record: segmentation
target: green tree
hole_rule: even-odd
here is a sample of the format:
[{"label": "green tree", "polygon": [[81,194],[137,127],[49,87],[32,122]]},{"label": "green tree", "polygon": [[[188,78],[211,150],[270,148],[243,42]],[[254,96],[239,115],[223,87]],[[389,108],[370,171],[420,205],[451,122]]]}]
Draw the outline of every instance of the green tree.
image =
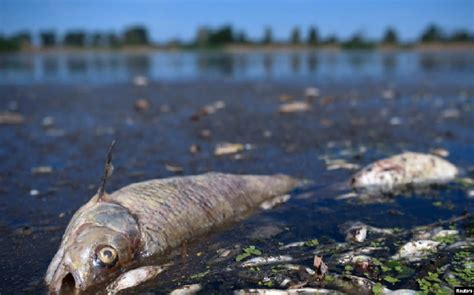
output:
[{"label": "green tree", "polygon": [[209,28],[205,27],[200,27],[197,32],[196,35],[195,44],[200,47],[207,47],[209,44],[209,40],[210,32]]},{"label": "green tree", "polygon": [[308,34],[308,38],[307,43],[310,45],[317,45],[319,41],[318,35],[317,31],[315,27],[311,27]]},{"label": "green tree", "polygon": [[52,47],[56,46],[56,41],[57,43],[55,32],[53,31],[41,31],[40,34],[41,46],[45,48]]},{"label": "green tree", "polygon": [[12,40],[16,43],[18,43],[20,47],[28,47],[32,45],[32,38],[30,33],[26,31],[22,31],[12,36]]},{"label": "green tree", "polygon": [[136,46],[149,45],[150,43],[147,29],[145,27],[141,26],[134,26],[132,27],[126,28],[123,37],[124,44],[127,45]]},{"label": "green tree", "polygon": [[300,44],[301,42],[301,36],[300,31],[298,27],[296,27],[292,30],[290,40],[291,44]]},{"label": "green tree", "polygon": [[422,34],[421,37],[421,42],[425,43],[434,42],[438,42],[443,41],[443,33],[441,29],[437,26],[433,24],[432,24],[428,26]]},{"label": "green tree", "polygon": [[233,31],[232,27],[230,25],[226,25],[219,28],[210,34],[209,39],[209,44],[212,45],[217,46],[227,44],[234,42],[234,38]]},{"label": "green tree", "polygon": [[451,35],[450,40],[450,41],[455,42],[467,42],[474,39],[470,37],[468,32],[463,30],[458,30]]},{"label": "green tree", "polygon": [[0,35],[0,52],[11,52],[20,50],[20,44],[13,39],[14,38],[9,38],[2,35]]},{"label": "green tree", "polygon": [[240,31],[237,36],[236,41],[237,42],[241,44],[245,44],[248,43],[248,40],[245,32],[244,31]]},{"label": "green tree", "polygon": [[383,37],[382,42],[386,44],[397,44],[398,42],[398,36],[396,32],[393,28],[389,27],[385,32]]},{"label": "green tree", "polygon": [[66,33],[64,37],[63,43],[65,46],[78,47],[84,47],[86,44],[86,36],[85,32],[77,30],[75,31],[71,31]]},{"label": "green tree", "polygon": [[271,28],[270,27],[266,27],[264,31],[264,35],[262,41],[262,43],[268,45],[273,43],[273,33]]}]

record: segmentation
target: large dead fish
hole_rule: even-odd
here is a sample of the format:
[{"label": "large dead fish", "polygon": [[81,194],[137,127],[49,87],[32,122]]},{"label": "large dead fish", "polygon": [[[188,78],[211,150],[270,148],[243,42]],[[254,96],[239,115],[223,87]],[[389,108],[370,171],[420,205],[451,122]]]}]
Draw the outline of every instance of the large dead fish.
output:
[{"label": "large dead fish", "polygon": [[60,293],[63,289],[71,288],[80,291],[95,285],[112,281],[120,274],[135,267],[147,257],[161,254],[187,240],[207,232],[213,228],[251,211],[264,201],[285,194],[300,183],[296,179],[283,175],[264,176],[211,173],[196,176],[176,177],[148,181],[132,184],[110,194],[104,192],[105,181],[111,169],[109,152],[109,159],[99,192],[74,214],[63,236],[60,247],[50,264],[44,280],[52,293]]},{"label": "large dead fish", "polygon": [[454,179],[458,173],[458,169],[451,163],[437,156],[426,154],[410,152],[407,152],[377,161],[365,167],[354,175],[351,179],[350,184],[354,189],[381,192],[389,192],[407,185],[426,185],[438,183],[444,183]]}]

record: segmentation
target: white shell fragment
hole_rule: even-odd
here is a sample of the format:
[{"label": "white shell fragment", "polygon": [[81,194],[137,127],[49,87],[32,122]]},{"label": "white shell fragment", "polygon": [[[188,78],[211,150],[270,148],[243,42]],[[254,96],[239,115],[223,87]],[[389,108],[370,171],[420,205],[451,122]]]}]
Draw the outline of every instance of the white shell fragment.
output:
[{"label": "white shell fragment", "polygon": [[458,173],[458,169],[451,163],[439,157],[433,155],[409,152],[406,152],[401,154],[377,161],[365,167],[353,176],[350,183],[353,188],[358,189],[363,189],[371,191],[390,192],[397,188],[411,184],[414,185],[425,185],[437,183],[445,183],[455,178]]},{"label": "white shell fragment", "polygon": [[107,290],[108,294],[115,294],[122,290],[130,288],[136,286],[156,277],[156,276],[167,268],[167,266],[146,266],[128,271],[121,275],[114,281],[109,285],[107,286]]},{"label": "white shell fragment", "polygon": [[185,285],[180,288],[174,290],[169,294],[172,295],[190,295],[194,294],[198,292],[202,289],[202,286],[199,284],[192,284],[188,285]]},{"label": "white shell fragment", "polygon": [[407,243],[401,247],[398,253],[391,258],[396,259],[406,259],[410,261],[415,261],[420,260],[429,254],[437,251],[437,248],[440,243],[435,241],[427,240],[418,240],[412,241]]},{"label": "white shell fragment", "polygon": [[252,267],[262,265],[272,264],[276,263],[287,262],[291,261],[294,259],[290,256],[286,255],[281,255],[277,256],[263,257],[258,257],[252,258],[246,261],[241,264],[241,267]]}]

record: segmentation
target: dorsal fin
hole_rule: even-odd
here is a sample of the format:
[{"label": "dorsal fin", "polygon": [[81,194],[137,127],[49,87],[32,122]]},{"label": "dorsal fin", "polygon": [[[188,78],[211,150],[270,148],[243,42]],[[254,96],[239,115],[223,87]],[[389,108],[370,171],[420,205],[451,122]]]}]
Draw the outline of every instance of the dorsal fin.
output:
[{"label": "dorsal fin", "polygon": [[113,149],[115,144],[115,139],[111,144],[107,155],[105,164],[104,171],[98,191],[98,201],[102,201],[101,200],[105,193],[105,188],[107,180],[112,174],[113,173],[112,156]]}]

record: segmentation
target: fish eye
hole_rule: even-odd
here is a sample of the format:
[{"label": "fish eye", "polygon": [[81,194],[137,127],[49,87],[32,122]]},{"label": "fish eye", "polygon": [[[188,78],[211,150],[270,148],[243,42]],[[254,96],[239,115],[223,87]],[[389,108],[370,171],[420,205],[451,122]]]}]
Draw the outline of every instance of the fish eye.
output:
[{"label": "fish eye", "polygon": [[114,266],[118,259],[118,255],[116,250],[113,247],[109,246],[104,246],[100,248],[99,249],[96,254],[96,260],[100,265],[110,267]]}]

